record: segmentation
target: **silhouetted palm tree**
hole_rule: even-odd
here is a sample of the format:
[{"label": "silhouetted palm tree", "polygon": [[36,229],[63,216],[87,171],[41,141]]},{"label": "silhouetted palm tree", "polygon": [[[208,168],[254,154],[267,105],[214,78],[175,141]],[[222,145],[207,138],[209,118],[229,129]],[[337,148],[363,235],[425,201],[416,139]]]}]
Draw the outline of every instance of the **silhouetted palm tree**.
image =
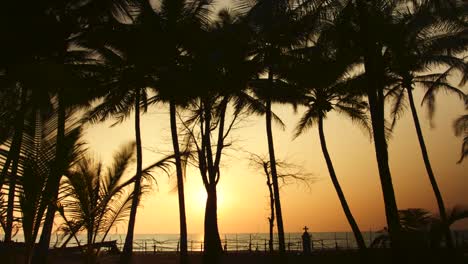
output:
[{"label": "silhouetted palm tree", "polygon": [[[435,107],[435,94],[441,90],[453,93],[464,99],[464,93],[449,83],[447,79],[453,71],[459,70],[463,76],[460,86],[464,85],[468,67],[464,59],[456,57],[456,54],[460,54],[468,48],[467,42],[459,41],[465,33],[465,24],[451,18],[440,17],[431,5],[431,1],[421,3],[414,2],[411,6],[404,4],[403,8],[407,12],[402,14],[400,18],[395,25],[393,35],[402,36],[397,40],[393,38],[388,38],[386,55],[389,61],[390,70],[394,80],[389,94],[396,97],[392,113],[394,117],[393,126],[396,119],[402,110],[406,91],[426,170],[437,201],[440,215],[442,220],[446,219],[445,207],[441,192],[438,186],[429,158],[413,96],[413,90],[416,85],[427,89],[423,99],[423,104],[427,103],[430,115],[432,117]],[[424,75],[419,74],[428,70],[433,70],[434,66],[445,66],[449,69],[442,73],[432,73]],[[453,243],[451,233],[447,226],[446,235],[447,246],[453,248]]]},{"label": "silhouetted palm tree", "polygon": [[[57,129],[56,156],[61,157],[65,156],[66,130],[66,112],[65,108],[76,103],[75,99],[82,99],[87,92],[83,90],[83,72],[78,68],[83,68],[83,52],[71,49],[73,41],[77,29],[76,25],[68,14],[69,9],[65,8],[70,2],[53,3],[49,1],[44,2],[18,3],[8,3],[6,7],[9,11],[2,14],[2,34],[13,41],[2,44],[2,63],[5,67],[3,72],[10,78],[10,83],[19,88],[24,99],[22,104],[30,97],[37,101],[44,98],[49,99],[53,94],[57,95],[58,113],[56,124]],[[54,168],[48,179],[45,193],[51,195],[46,197],[49,207],[44,224],[40,242],[42,255],[45,259],[47,249],[48,250],[55,209],[54,204],[59,182],[64,165],[62,159],[56,159]],[[10,232],[13,221],[13,209],[16,186],[17,160],[21,153],[21,128],[23,122],[21,115],[25,116],[29,109],[22,108],[15,117],[17,126],[15,140],[10,153],[12,165],[9,184],[9,204],[11,208],[7,210],[6,231],[8,241],[11,237]],[[69,98],[64,97],[64,90],[70,91]],[[4,167],[4,172],[8,171],[8,159]],[[28,108],[32,107],[31,102],[28,99]],[[33,110],[40,108],[33,104]],[[18,19],[24,15],[24,19]],[[70,92],[75,90],[75,94]]]},{"label": "silhouetted palm tree", "polygon": [[112,72],[107,78],[105,86],[107,93],[103,99],[102,103],[97,106],[89,114],[88,118],[92,121],[104,121],[110,118],[116,118],[118,123],[122,121],[129,116],[132,111],[134,111],[134,124],[136,148],[136,176],[134,180],[134,186],[130,216],[122,258],[122,263],[128,263],[132,254],[133,242],[133,236],[137,210],[141,192],[142,170],[142,147],[140,123],[140,109],[147,110],[147,99],[146,86],[148,81],[147,72],[144,68],[140,68],[139,52],[134,43],[128,42],[128,38],[136,36],[130,27],[122,24],[121,31],[116,30],[107,36],[111,37],[105,41],[110,43],[108,46],[99,47],[98,51],[100,52],[103,59]]},{"label": "silhouetted palm tree", "polygon": [[[124,146],[114,155],[113,165],[107,168],[103,168],[101,163],[97,162],[86,156],[82,157],[78,164],[67,173],[66,180],[62,183],[66,186],[61,198],[62,200],[59,210],[65,221],[64,231],[71,237],[81,230],[86,229],[87,233],[87,262],[92,263],[96,261],[96,255],[93,251],[93,244],[97,242],[99,234],[101,243],[105,240],[111,228],[120,222],[125,221],[130,214],[132,209],[134,192],[128,189],[135,181],[137,176],[134,176],[129,179],[125,180],[125,173],[128,172],[128,168],[134,161],[135,147],[136,143],[131,143]],[[165,157],[141,171],[147,179],[153,169],[159,168],[166,171],[172,163],[173,156]],[[143,192],[150,185],[142,185],[141,192]]]},{"label": "silhouetted palm tree", "polygon": [[18,106],[22,104],[19,102],[19,94],[20,90],[15,87],[14,83],[12,83],[7,74],[2,74],[0,77],[0,81],[2,105],[0,112],[0,116],[2,121],[0,124],[1,128],[0,142],[7,148],[8,154],[6,158],[2,162],[2,170],[0,176],[0,191],[7,176],[7,173],[10,166],[13,153],[12,146],[17,144],[16,142],[14,145],[11,139],[14,137],[15,129],[15,116],[17,116]]},{"label": "silhouetted palm tree", "polygon": [[[255,63],[248,59],[251,51],[249,30],[243,22],[241,17],[226,10],[221,10],[218,15],[218,20],[204,32],[203,41],[193,48],[193,60],[189,79],[193,86],[197,88],[198,96],[188,109],[194,113],[183,123],[190,136],[197,153],[196,161],[207,193],[204,228],[204,256],[206,263],[216,262],[219,255],[222,251],[222,247],[218,229],[217,212],[217,187],[221,174],[220,168],[223,151],[230,143],[226,142],[230,133],[239,120],[245,105],[243,101],[248,81],[252,79],[256,72]],[[233,105],[235,109],[229,110],[229,105]]]},{"label": "silhouetted palm tree", "polygon": [[[41,96],[52,94],[56,96],[57,108],[57,118],[56,157],[65,156],[66,117],[71,108],[77,105],[86,104],[91,95],[91,91],[94,87],[88,77],[92,76],[92,62],[89,58],[87,52],[76,48],[76,37],[80,30],[79,23],[74,18],[74,12],[77,7],[73,1],[61,2],[45,1],[28,4],[25,12],[23,3],[11,9],[13,16],[23,13],[28,18],[19,23],[26,31],[18,30],[21,36],[18,40],[28,42],[25,48],[26,58],[22,58],[31,74],[20,84],[31,87],[37,86],[45,88]],[[60,180],[67,165],[60,159],[56,159],[51,174],[49,175],[45,191],[48,195],[48,206],[39,244],[37,263],[42,263],[46,261],[55,213],[55,208]]]},{"label": "silhouetted palm tree", "polygon": [[326,1],[306,1],[296,6],[292,1],[284,0],[277,1],[269,0],[258,0],[256,1],[242,1],[238,6],[239,10],[246,9],[246,22],[251,26],[257,46],[252,59],[261,65],[259,75],[266,74],[266,78],[254,80],[251,85],[258,102],[256,112],[265,114],[266,122],[266,129],[273,187],[275,198],[275,209],[276,213],[280,253],[284,254],[285,250],[284,230],[279,188],[272,128],[272,119],[280,120],[271,112],[272,102],[283,103],[291,103],[297,99],[295,92],[278,78],[282,64],[286,63],[288,50],[297,45],[304,45],[310,35],[317,32],[318,25],[323,20],[327,5]]},{"label": "silhouetted palm tree", "polygon": [[[11,140],[9,140],[9,150],[2,171],[0,178],[0,183],[2,186],[6,178],[9,184],[8,207],[6,219],[5,236],[5,241],[11,241],[11,237],[13,221],[13,207],[16,187],[18,167],[22,144],[26,111],[31,110],[28,106],[29,95],[31,87],[24,83],[34,78],[34,67],[37,63],[33,56],[37,56],[43,46],[37,44],[39,36],[33,31],[37,29],[38,22],[44,22],[44,16],[38,16],[37,11],[41,4],[33,4],[21,10],[17,3],[9,3],[4,7],[10,10],[9,13],[2,13],[2,26],[1,31],[2,37],[13,40],[6,43],[2,43],[0,56],[2,72],[2,80],[1,84],[4,95],[11,95],[2,99],[6,100],[10,100],[11,108],[7,110],[10,114],[10,128],[2,132],[11,135]],[[14,18],[21,12],[29,18],[20,21]]]},{"label": "silhouetted palm tree", "polygon": [[179,205],[181,263],[187,263],[187,228],[185,208],[184,183],[184,173],[182,161],[182,153],[180,150],[177,127],[177,106],[187,106],[192,98],[197,95],[197,89],[186,78],[189,73],[191,56],[191,50],[196,42],[200,40],[200,33],[208,24],[212,0],[196,0],[192,1],[180,0],[161,0],[153,4],[149,1],[144,2],[142,14],[142,21],[150,26],[153,31],[152,38],[157,38],[156,42],[158,46],[158,53],[157,58],[154,62],[156,82],[152,87],[155,89],[156,95],[153,99],[155,103],[159,102],[168,103],[169,107],[170,122],[172,141],[175,157],[177,182]]},{"label": "silhouetted palm tree", "polygon": [[[468,218],[468,211],[465,207],[455,206],[447,210],[447,217],[446,224],[439,216],[421,208],[412,208],[399,211],[400,221],[402,229],[402,234],[404,238],[404,244],[406,248],[437,248],[442,246],[442,239],[445,235],[446,225],[450,226],[458,221]],[[389,240],[389,236],[385,229],[381,233],[381,235],[377,236],[371,243],[371,247],[375,248],[380,247],[387,247]]]},{"label": "silhouetted palm tree", "polygon": [[53,167],[56,163],[56,159],[61,159],[67,168],[71,167],[80,157],[83,151],[82,144],[80,141],[81,135],[80,122],[74,121],[72,116],[66,116],[68,124],[64,142],[66,151],[65,155],[60,157],[56,157],[56,130],[57,114],[53,113],[49,116],[41,114],[39,110],[35,111],[28,120],[32,127],[27,129],[24,134],[24,142],[22,147],[24,154],[20,160],[21,164],[21,177],[18,177],[18,187],[17,194],[19,197],[19,209],[21,225],[23,232],[25,244],[25,262],[30,263],[35,246],[36,240],[43,218],[46,209],[50,199],[50,194],[46,192],[47,181],[53,171]]},{"label": "silhouetted palm tree", "polygon": [[364,65],[366,84],[364,93],[368,99],[372,128],[372,133],[385,207],[386,219],[392,241],[395,247],[399,246],[400,223],[399,222],[398,211],[389,164],[388,157],[385,117],[385,110],[384,105],[385,101],[384,90],[386,82],[385,75],[385,65],[382,52],[388,32],[389,25],[392,24],[395,7],[398,1],[388,0],[356,0],[346,2],[338,19],[337,27],[331,28],[329,38],[333,44],[345,53],[355,54],[363,59]]},{"label": "silhouetted palm tree", "polygon": [[367,104],[361,100],[361,95],[354,92],[350,89],[352,83],[362,85],[362,77],[357,75],[353,80],[348,72],[354,68],[354,64],[338,59],[324,58],[324,54],[322,54],[320,47],[316,46],[315,51],[311,47],[308,58],[301,60],[292,67],[288,76],[288,81],[307,89],[304,99],[307,108],[296,129],[295,137],[299,136],[307,129],[314,125],[318,124],[318,129],[322,151],[327,165],[332,182],[334,186],[344,212],[354,234],[359,249],[364,250],[366,246],[360,230],[352,214],[335,172],[333,165],[326,143],[324,131],[323,122],[329,112],[334,110],[347,116],[352,120],[363,126],[366,130],[370,131],[365,111],[367,110]]},{"label": "silhouetted palm tree", "polygon": [[123,189],[127,186],[122,179],[127,168],[131,163],[134,155],[135,143],[124,146],[114,157],[113,166],[107,169],[102,167],[101,163],[97,162],[86,156],[82,157],[76,166],[70,170],[63,182],[66,191],[64,193],[58,210],[65,220],[66,228],[61,228],[68,233],[75,233],[84,228],[87,233],[87,238],[86,263],[92,263],[96,262],[93,245],[96,241],[98,234],[103,234],[102,241],[104,241],[111,227],[117,222],[127,218],[130,212],[132,202],[133,192]]}]

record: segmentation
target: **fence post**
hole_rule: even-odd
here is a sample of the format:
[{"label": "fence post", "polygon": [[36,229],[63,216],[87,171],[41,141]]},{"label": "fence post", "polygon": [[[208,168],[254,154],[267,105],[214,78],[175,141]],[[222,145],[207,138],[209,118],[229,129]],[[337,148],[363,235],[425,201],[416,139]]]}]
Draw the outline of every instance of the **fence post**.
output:
[{"label": "fence post", "polygon": [[338,250],[338,248],[337,235],[335,231],[334,234],[335,246],[335,250]]},{"label": "fence post", "polygon": [[345,233],[346,237],[346,248],[349,249],[348,235],[348,232]]},{"label": "fence post", "polygon": [[236,250],[238,253],[238,236],[236,232]]},{"label": "fence post", "polygon": [[227,235],[225,235],[224,247],[224,251],[227,252],[227,243],[228,239],[227,241]]}]

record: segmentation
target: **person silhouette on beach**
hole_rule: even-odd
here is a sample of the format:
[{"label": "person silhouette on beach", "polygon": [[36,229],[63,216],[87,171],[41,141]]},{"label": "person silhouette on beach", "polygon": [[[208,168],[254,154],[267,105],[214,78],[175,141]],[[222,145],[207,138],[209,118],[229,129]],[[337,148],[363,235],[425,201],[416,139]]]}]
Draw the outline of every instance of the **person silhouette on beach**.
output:
[{"label": "person silhouette on beach", "polygon": [[307,232],[308,228],[306,225],[303,229],[304,229],[304,233],[302,235],[303,253],[306,254],[312,253],[311,252],[311,237],[309,233]]}]

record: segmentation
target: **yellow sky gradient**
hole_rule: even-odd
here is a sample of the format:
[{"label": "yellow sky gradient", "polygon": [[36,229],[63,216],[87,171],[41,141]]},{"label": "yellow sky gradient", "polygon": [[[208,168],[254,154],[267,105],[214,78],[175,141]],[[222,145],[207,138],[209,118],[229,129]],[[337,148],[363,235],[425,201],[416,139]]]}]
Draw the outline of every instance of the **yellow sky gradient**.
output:
[{"label": "yellow sky gradient", "polygon": [[[349,227],[332,184],[321,151],[316,127],[292,141],[292,133],[303,109],[295,115],[290,107],[275,106],[274,110],[286,124],[284,132],[277,126],[274,131],[275,145],[278,159],[284,159],[302,166],[317,179],[310,187],[294,184],[281,188],[281,195],[285,232],[299,232],[305,224],[313,231],[349,231]],[[222,161],[221,178],[218,185],[219,201],[218,217],[220,233],[268,232],[269,198],[263,173],[249,165],[248,154],[239,149],[262,155],[267,154],[264,117],[252,117],[233,132],[234,148],[226,151]],[[332,114],[325,122],[325,131],[329,150],[339,179],[356,220],[363,231],[380,229],[385,226],[385,215],[373,144],[365,133],[345,118]],[[468,187],[468,160],[461,164],[455,164],[459,157],[461,138],[455,138],[452,128],[453,120],[465,111],[462,104],[456,97],[439,94],[434,121],[435,127],[431,129],[425,110],[418,108],[422,126],[432,164],[447,207],[458,205],[468,205],[467,193]],[[408,110],[403,118],[399,121],[389,142],[390,163],[397,202],[400,209],[411,208],[424,208],[436,212],[437,208],[435,199],[425,171],[413,123]],[[135,232],[140,234],[157,233],[179,233],[177,195],[174,191],[175,175],[169,178],[162,173],[157,175],[158,183],[153,192],[144,198],[138,211]],[[172,152],[167,105],[152,108],[142,118],[143,164],[149,164],[165,153]],[[122,144],[134,138],[133,119],[131,118],[120,125],[109,128],[110,122],[90,126],[86,130],[86,139],[92,151],[108,162],[113,152]],[[185,188],[188,229],[188,233],[203,233],[204,197],[201,177],[196,168],[188,169]],[[457,224],[456,228],[468,228],[468,220]],[[415,98],[419,103],[423,94],[416,92]],[[116,232],[125,233],[124,224]]]}]

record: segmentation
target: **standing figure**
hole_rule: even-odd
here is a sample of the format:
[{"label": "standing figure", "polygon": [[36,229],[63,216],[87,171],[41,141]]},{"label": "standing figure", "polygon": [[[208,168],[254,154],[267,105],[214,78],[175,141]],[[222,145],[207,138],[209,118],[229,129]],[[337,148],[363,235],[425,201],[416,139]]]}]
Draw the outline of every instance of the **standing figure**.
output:
[{"label": "standing figure", "polygon": [[311,237],[309,233],[307,231],[308,229],[306,225],[303,229],[304,229],[304,233],[302,235],[303,253],[304,254],[310,254],[311,252]]}]

